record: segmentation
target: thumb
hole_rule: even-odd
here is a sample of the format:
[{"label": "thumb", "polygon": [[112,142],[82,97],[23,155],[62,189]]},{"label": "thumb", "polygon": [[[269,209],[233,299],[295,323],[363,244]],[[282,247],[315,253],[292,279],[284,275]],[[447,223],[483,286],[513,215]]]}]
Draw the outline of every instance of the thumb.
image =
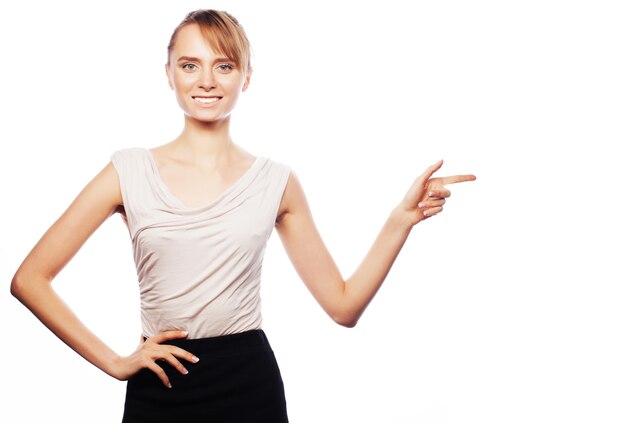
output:
[{"label": "thumb", "polygon": [[443,159],[442,159],[440,160],[434,164],[428,167],[419,178],[424,184],[443,164]]}]

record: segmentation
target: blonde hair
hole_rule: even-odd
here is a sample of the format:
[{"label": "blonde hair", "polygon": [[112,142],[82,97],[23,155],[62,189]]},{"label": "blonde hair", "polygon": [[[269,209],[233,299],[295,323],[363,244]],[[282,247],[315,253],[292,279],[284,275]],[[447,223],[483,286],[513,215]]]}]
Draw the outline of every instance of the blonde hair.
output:
[{"label": "blonde hair", "polygon": [[214,51],[224,55],[235,62],[236,65],[242,73],[248,73],[252,70],[251,61],[251,46],[243,28],[236,18],[225,11],[221,11],[210,9],[198,9],[187,14],[187,15],[175,29],[171,36],[167,50],[167,61],[166,66],[170,66],[170,58],[179,30],[185,26],[194,23],[198,25],[205,39]]}]

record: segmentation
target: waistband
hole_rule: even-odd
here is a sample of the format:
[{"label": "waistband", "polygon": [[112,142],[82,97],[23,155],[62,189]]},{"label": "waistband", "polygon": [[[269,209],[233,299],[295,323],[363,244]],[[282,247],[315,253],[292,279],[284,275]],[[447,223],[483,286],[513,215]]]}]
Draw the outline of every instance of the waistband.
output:
[{"label": "waistband", "polygon": [[272,350],[265,332],[261,329],[256,329],[237,333],[205,338],[188,339],[184,338],[174,339],[162,342],[164,344],[177,346],[195,353],[234,352],[252,348],[262,348]]}]

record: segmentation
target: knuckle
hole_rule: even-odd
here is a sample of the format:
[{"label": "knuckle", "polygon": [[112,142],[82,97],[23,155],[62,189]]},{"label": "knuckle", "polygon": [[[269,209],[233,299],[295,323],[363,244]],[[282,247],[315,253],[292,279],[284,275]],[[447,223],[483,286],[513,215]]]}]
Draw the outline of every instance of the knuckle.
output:
[{"label": "knuckle", "polygon": [[177,356],[184,358],[192,357],[194,355],[191,353],[181,348],[177,347],[175,351]]}]

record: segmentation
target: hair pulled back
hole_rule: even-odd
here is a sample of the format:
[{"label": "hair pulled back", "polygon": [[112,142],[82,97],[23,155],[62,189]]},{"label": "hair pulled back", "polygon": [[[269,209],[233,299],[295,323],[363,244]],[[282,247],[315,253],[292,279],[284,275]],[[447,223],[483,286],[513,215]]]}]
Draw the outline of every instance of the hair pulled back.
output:
[{"label": "hair pulled back", "polygon": [[166,66],[170,66],[170,59],[172,51],[176,42],[178,31],[187,25],[194,24],[198,25],[205,39],[213,50],[226,56],[233,61],[242,73],[248,73],[252,70],[251,61],[251,49],[249,41],[243,28],[236,18],[227,12],[210,9],[198,9],[187,14],[185,18],[181,21],[172,34],[167,49],[167,61]]}]

